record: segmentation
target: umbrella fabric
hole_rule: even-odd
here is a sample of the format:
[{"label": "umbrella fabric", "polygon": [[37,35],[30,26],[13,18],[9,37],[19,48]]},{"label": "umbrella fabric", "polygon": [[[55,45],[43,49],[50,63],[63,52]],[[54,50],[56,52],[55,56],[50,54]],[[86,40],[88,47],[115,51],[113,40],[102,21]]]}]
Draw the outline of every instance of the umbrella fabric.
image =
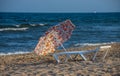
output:
[{"label": "umbrella fabric", "polygon": [[[72,22],[70,20],[67,20],[55,26],[51,27],[50,29],[48,29],[48,31],[45,33],[46,35],[50,33],[53,32],[53,33],[56,39],[57,39],[57,41],[56,40],[54,40],[54,45],[57,47],[62,43],[69,39],[72,33],[73,29],[75,28],[75,25],[74,24],[72,24]],[[58,43],[58,41],[60,42]],[[53,32],[54,31],[54,32]]]},{"label": "umbrella fabric", "polygon": [[51,33],[45,36],[41,37],[34,51],[35,51],[36,54],[41,55],[47,55],[48,53],[52,53],[56,50],[55,49],[53,42],[53,37]]},{"label": "umbrella fabric", "polygon": [[74,26],[70,20],[67,20],[57,25],[52,27],[49,29],[48,30],[43,37],[41,37],[34,51],[35,51],[36,54],[41,55],[46,55],[50,53],[52,53],[56,50],[54,49],[59,46],[64,42],[69,39],[75,26]]}]

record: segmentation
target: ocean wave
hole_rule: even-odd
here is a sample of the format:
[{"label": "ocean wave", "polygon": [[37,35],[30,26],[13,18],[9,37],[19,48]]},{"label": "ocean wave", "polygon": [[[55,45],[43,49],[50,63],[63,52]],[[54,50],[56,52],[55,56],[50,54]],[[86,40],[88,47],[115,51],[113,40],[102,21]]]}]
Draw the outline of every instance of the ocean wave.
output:
[{"label": "ocean wave", "polygon": [[44,23],[46,24],[41,23],[39,24],[30,24],[30,26],[44,26],[48,24]]},{"label": "ocean wave", "polygon": [[24,31],[28,29],[29,28],[0,28],[0,31]]},{"label": "ocean wave", "polygon": [[16,52],[12,53],[13,52],[5,53],[0,53],[0,56],[5,55],[13,55],[22,54],[26,54],[31,52],[27,52],[19,51],[20,52]]},{"label": "ocean wave", "polygon": [[48,24],[44,23],[46,24],[41,23],[39,24],[19,24],[13,25],[15,24],[11,25],[0,25],[0,31],[24,31],[32,27],[44,26]]},{"label": "ocean wave", "polygon": [[117,42],[109,42],[107,43],[78,43],[73,45],[77,47],[78,46],[96,46],[103,45],[107,45],[112,44]]},{"label": "ocean wave", "polygon": [[10,24],[6,25],[4,24],[0,24],[0,28],[19,28],[22,27],[20,28],[25,27],[33,27],[40,26],[44,26],[48,24],[46,23],[37,23],[35,24]]}]

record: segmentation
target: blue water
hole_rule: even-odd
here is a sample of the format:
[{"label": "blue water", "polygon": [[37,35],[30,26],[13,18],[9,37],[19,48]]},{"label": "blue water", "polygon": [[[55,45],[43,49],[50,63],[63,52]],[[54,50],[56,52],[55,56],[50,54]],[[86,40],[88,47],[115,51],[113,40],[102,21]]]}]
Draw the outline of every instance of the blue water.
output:
[{"label": "blue water", "polygon": [[92,44],[103,43],[120,42],[120,13],[0,13],[0,54],[22,52],[29,52],[33,51],[35,47],[38,42],[39,38],[47,31],[47,29],[67,19],[70,19],[76,26],[71,37],[68,41],[64,43],[64,46],[67,48],[73,46],[80,43],[81,44],[89,43],[88,44],[94,43]]}]

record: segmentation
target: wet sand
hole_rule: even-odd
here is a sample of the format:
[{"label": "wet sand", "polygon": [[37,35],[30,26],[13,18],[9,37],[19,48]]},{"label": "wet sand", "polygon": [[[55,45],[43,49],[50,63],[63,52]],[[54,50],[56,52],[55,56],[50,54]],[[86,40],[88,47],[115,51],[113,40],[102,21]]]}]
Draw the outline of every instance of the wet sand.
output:
[{"label": "wet sand", "polygon": [[[43,56],[40,57],[33,53],[24,54],[14,55],[8,55],[0,56],[0,76],[120,76],[120,43],[114,43],[112,44],[108,44],[112,47],[111,48],[107,50],[109,50],[109,52],[105,59],[103,61],[102,59],[104,52],[105,54],[106,49],[101,49],[104,51],[99,51],[98,55],[97,56],[95,61],[91,61],[93,54],[90,54],[86,55],[88,60],[86,61],[85,61],[79,56],[74,60],[68,60],[67,62],[63,62],[58,64],[56,62],[52,56],[52,53],[51,55]],[[98,46],[87,46],[85,47],[73,47],[66,49],[70,51],[73,50],[90,50],[95,48]],[[65,59],[64,58],[63,56],[59,58],[61,58],[61,59]]]}]

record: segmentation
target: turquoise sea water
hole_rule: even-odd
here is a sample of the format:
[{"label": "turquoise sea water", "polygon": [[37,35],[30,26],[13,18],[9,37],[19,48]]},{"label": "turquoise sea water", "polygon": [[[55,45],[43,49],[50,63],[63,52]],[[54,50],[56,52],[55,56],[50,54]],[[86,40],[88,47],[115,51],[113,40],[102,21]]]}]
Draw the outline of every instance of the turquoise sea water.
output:
[{"label": "turquoise sea water", "polygon": [[73,46],[88,44],[101,44],[115,42],[120,42],[120,13],[0,13],[0,54],[16,53],[20,53],[29,52],[33,51],[39,39],[47,30],[49,28],[67,19],[70,19],[76,26],[71,37],[68,41],[64,43],[64,46],[67,48]]}]

